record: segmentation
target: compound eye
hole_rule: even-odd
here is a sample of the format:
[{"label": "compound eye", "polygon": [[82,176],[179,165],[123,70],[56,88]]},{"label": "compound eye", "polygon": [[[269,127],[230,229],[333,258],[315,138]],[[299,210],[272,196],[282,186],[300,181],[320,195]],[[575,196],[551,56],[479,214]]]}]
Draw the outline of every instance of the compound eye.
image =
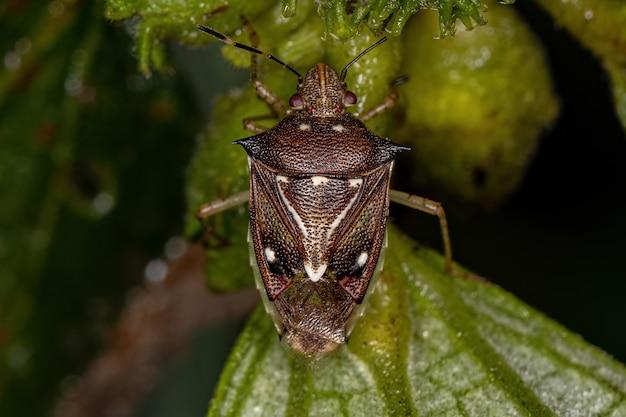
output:
[{"label": "compound eye", "polygon": [[343,103],[346,107],[354,105],[357,103],[357,98],[355,94],[354,93],[350,91],[346,91],[343,98]]},{"label": "compound eye", "polygon": [[293,94],[289,100],[289,104],[291,108],[296,109],[302,109],[304,106],[304,101],[300,94]]}]

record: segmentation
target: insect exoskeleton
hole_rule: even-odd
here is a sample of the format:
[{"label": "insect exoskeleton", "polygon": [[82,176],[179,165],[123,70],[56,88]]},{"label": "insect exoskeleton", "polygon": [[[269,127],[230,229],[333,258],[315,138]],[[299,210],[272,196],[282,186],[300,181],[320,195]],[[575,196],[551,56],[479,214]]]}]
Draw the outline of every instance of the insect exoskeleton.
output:
[{"label": "insect exoskeleton", "polygon": [[244,127],[258,134],[235,142],[243,146],[249,157],[250,191],[201,206],[197,213],[200,219],[249,200],[249,235],[251,264],[267,310],[271,315],[282,340],[295,351],[308,355],[328,353],[345,343],[382,266],[387,219],[390,199],[439,217],[446,251],[446,268],[450,266],[451,254],[444,211],[439,203],[388,189],[395,155],[407,148],[375,135],[362,122],[391,107],[398,96],[393,91],[381,104],[358,116],[345,110],[356,103],[358,98],[346,88],[345,79],[348,68],[370,50],[384,42],[383,38],[362,52],[344,67],[339,75],[326,64],[320,63],[309,70],[303,80],[295,69],[276,58],[251,46],[242,45],[209,28],[199,28],[226,43],[266,57],[282,65],[298,76],[298,88],[287,106],[256,78],[256,58],[252,58],[252,82],[259,95],[276,114],[284,114],[284,118],[270,130],[258,126],[253,119],[244,120]]},{"label": "insect exoskeleton", "polygon": [[237,141],[244,147],[250,158],[250,233],[254,267],[266,293],[266,307],[274,317],[278,330],[290,346],[305,353],[328,352],[346,341],[357,311],[356,306],[362,303],[376,271],[384,243],[389,201],[388,195],[390,174],[395,154],[407,148],[392,143],[369,132],[363,123],[344,110],[343,100],[346,92],[336,73],[325,64],[318,64],[307,75],[297,94],[299,106],[273,128],[261,134]]}]

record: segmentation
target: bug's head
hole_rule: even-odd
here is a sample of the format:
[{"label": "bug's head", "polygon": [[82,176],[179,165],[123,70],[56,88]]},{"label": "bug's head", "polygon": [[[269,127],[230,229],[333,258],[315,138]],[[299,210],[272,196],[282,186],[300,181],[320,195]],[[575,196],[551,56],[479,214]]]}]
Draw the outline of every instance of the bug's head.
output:
[{"label": "bug's head", "polygon": [[327,117],[337,115],[343,113],[346,107],[352,106],[357,103],[357,96],[352,92],[347,90],[345,81],[348,69],[365,55],[378,46],[385,42],[387,38],[383,37],[367,48],[360,53],[347,64],[344,67],[339,75],[330,67],[323,63],[319,63],[307,72],[303,82],[299,83],[298,92],[291,97],[289,103],[292,110],[302,110],[314,116],[323,117]]},{"label": "bug's head", "polygon": [[302,83],[298,88],[298,92],[291,97],[290,102],[291,108],[295,110],[303,110],[309,114],[320,117],[325,117],[337,115],[343,113],[345,108],[356,104],[357,99],[354,93],[346,90],[345,85],[336,72],[329,66],[323,63],[320,63],[308,71]]}]

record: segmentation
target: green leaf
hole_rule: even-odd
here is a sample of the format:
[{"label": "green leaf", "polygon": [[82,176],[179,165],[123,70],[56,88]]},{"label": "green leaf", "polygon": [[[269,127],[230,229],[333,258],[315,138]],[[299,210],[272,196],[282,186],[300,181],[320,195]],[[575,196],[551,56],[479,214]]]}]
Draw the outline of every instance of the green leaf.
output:
[{"label": "green leaf", "polygon": [[251,317],[227,363],[208,413],[209,417],[234,416],[457,416],[497,417],[508,416],[626,416],[626,368],[605,354],[496,286],[483,281],[456,278],[443,274],[441,256],[420,247],[391,227],[385,269],[362,317],[358,323],[347,346],[330,356],[307,362],[289,353],[279,341],[270,319],[260,307]]},{"label": "green leaf", "polygon": [[208,44],[210,37],[201,34],[197,29],[196,24],[207,24],[222,32],[230,33],[241,26],[240,16],[244,16],[249,19],[253,19],[263,13],[271,13],[271,7],[276,6],[280,11],[280,5],[272,0],[237,0],[229,1],[226,8],[224,0],[204,0],[182,1],[158,0],[154,1],[136,0],[106,0],[105,16],[112,20],[121,20],[133,17],[136,25],[135,38],[140,70],[146,75],[150,74],[152,68],[161,71],[167,69],[167,64],[164,58],[164,40],[173,39],[188,45]]},{"label": "green leaf", "polygon": [[440,37],[455,35],[457,21],[461,21],[468,31],[477,25],[481,25],[487,23],[481,12],[486,8],[482,0],[382,0],[353,3],[347,0],[326,0],[320,2],[319,12],[324,19],[327,31],[331,36],[341,39],[348,39],[359,33],[359,26],[362,22],[375,32],[385,31],[393,36],[398,36],[409,19],[418,11],[428,9],[437,10],[439,14]]},{"label": "green leaf", "polygon": [[[186,217],[186,230],[188,237],[198,234],[203,227],[195,217],[195,210],[203,203],[226,197],[248,188],[248,177],[245,152],[239,146],[232,144],[233,140],[247,136],[240,121],[251,114],[263,114],[266,110],[262,102],[256,100],[253,91],[249,89],[242,92],[237,92],[220,99],[214,109],[214,118],[220,121],[201,134],[200,142],[188,169],[186,192],[188,209]],[[252,278],[247,261],[248,257],[247,232],[247,206],[244,205],[223,214],[211,217],[206,223],[204,238],[207,247],[206,252],[207,261],[205,267],[208,287],[215,291],[224,291],[233,290],[252,285]]]}]

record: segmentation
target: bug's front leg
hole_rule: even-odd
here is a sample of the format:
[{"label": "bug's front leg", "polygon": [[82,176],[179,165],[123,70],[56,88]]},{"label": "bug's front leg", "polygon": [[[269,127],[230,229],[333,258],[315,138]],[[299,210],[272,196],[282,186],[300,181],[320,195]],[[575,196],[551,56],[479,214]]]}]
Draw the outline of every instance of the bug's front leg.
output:
[{"label": "bug's front leg", "polygon": [[269,114],[263,115],[243,119],[243,127],[247,130],[257,134],[265,132],[267,128],[258,124],[257,121],[271,119],[275,119],[277,115],[273,114]]},{"label": "bug's front leg", "polygon": [[196,218],[202,222],[207,218],[214,215],[247,202],[249,198],[249,191],[242,191],[224,199],[215,200],[201,205],[196,212]]},{"label": "bug's front leg", "polygon": [[391,92],[385,97],[381,103],[359,115],[359,119],[364,122],[376,116],[381,114],[390,109],[396,104],[399,97],[397,92],[396,87],[402,84],[409,79],[405,76],[396,79],[391,82]]},{"label": "bug's front leg", "polygon": [[359,116],[359,119],[364,122],[378,115],[383,113],[394,106],[398,99],[398,95],[396,91],[392,91],[389,95],[385,97],[381,103],[365,112]]},{"label": "bug's front leg", "polygon": [[452,252],[447,220],[443,207],[440,203],[421,197],[396,190],[389,190],[389,199],[394,202],[438,217],[443,241],[445,262],[444,267],[445,271],[449,273],[453,273],[452,262]]},{"label": "bug's front leg", "polygon": [[[276,115],[284,115],[287,108],[285,103],[276,95],[262,82],[258,78],[258,56],[252,53],[251,58],[251,82],[256,91],[258,97],[268,105]],[[245,17],[241,16],[241,19],[245,30],[249,33],[250,42],[253,48],[258,48],[259,42],[258,35],[250,23]]]}]

